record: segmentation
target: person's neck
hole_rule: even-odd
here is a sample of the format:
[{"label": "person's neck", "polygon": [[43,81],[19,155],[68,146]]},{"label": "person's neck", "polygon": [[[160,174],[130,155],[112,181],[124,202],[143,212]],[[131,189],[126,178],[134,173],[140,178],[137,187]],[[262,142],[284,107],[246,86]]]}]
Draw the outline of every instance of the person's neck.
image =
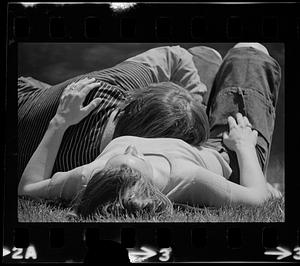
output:
[{"label": "person's neck", "polygon": [[165,187],[169,179],[171,172],[171,166],[169,162],[164,156],[156,155],[145,155],[145,156],[152,166],[153,170],[153,182],[161,191]]}]

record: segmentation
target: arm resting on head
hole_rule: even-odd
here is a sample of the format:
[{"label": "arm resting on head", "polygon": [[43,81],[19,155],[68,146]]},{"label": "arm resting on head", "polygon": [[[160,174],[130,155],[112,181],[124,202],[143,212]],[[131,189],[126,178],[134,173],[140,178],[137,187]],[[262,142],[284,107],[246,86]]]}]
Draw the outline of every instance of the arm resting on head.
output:
[{"label": "arm resting on head", "polygon": [[[49,183],[52,172],[53,167],[56,157],[58,151],[64,134],[67,128],[63,122],[58,120],[55,116],[51,121],[47,130],[41,142],[29,161],[22,175],[18,188],[18,195],[31,195],[31,191],[34,195],[35,196],[39,196],[39,193],[42,197],[45,195],[45,191],[44,187]],[[33,189],[32,185],[38,183]],[[40,188],[40,192],[37,192],[38,187]],[[36,191],[33,193],[33,190]]]},{"label": "arm resting on head", "polygon": [[50,179],[57,154],[65,132],[68,127],[76,124],[87,116],[99,103],[99,99],[95,99],[85,107],[82,106],[84,100],[89,91],[100,85],[94,82],[94,79],[84,79],[80,81],[69,85],[61,97],[59,105],[56,114],[49,123],[49,126],[44,135],[40,143],[30,159],[21,177],[18,188],[18,195],[25,195],[43,198],[47,196],[47,188],[50,183]]}]

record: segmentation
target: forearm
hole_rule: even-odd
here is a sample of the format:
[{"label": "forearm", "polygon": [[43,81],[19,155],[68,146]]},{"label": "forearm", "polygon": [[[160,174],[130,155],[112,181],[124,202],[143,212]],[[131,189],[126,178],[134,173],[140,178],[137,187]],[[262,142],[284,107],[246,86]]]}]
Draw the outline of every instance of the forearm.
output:
[{"label": "forearm", "polygon": [[266,193],[267,189],[267,184],[259,163],[256,152],[255,147],[256,146],[250,145],[247,146],[243,145],[243,146],[238,148],[236,152],[238,160],[240,172],[240,184],[245,187],[252,188],[263,194]]},{"label": "forearm", "polygon": [[29,161],[22,175],[19,185],[19,189],[26,185],[36,183],[43,180],[50,178],[55,160],[63,137],[65,130],[66,132],[67,127],[64,121],[59,120],[56,115],[50,122],[47,130],[42,140]]}]

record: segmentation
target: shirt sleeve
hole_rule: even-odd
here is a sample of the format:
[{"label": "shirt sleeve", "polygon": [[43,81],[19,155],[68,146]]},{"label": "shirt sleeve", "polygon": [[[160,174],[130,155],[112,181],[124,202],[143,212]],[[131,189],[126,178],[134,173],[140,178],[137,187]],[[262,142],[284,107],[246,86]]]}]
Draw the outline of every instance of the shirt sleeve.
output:
[{"label": "shirt sleeve", "polygon": [[151,49],[143,53],[131,58],[130,58],[125,61],[131,61],[144,64],[150,68],[154,74],[156,82],[172,81],[179,84],[186,89],[191,92],[202,96],[207,90],[206,85],[203,83],[201,81],[196,68],[193,61],[192,56],[187,50],[179,46],[165,46]]}]

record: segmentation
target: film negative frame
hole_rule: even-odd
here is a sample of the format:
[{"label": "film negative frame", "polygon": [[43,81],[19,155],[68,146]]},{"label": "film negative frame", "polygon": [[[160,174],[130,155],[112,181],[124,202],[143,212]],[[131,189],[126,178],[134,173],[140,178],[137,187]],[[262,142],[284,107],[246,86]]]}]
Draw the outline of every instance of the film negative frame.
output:
[{"label": "film negative frame", "polygon": [[[297,158],[292,155],[298,150],[293,140],[297,140],[296,119],[295,109],[297,98],[294,94],[299,85],[299,81],[296,64],[299,58],[300,24],[299,5],[294,3],[253,4],[197,3],[137,3],[126,9],[112,9],[110,4],[58,4],[48,4],[10,3],[7,7],[6,71],[4,97],[6,139],[4,144],[3,193],[4,210],[3,215],[3,262],[63,262],[78,263],[94,259],[112,261],[117,260],[126,262],[130,253],[136,256],[136,262],[202,262],[243,261],[252,262],[279,261],[298,262],[300,255],[299,182],[297,171]],[[286,115],[285,146],[285,223],[279,223],[129,223],[93,223],[89,224],[33,223],[19,223],[17,216],[17,185],[14,179],[17,161],[17,94],[16,83],[18,70],[17,51],[18,42],[171,42],[237,42],[241,41],[280,42],[285,43],[285,83],[287,104],[285,111]]]}]

